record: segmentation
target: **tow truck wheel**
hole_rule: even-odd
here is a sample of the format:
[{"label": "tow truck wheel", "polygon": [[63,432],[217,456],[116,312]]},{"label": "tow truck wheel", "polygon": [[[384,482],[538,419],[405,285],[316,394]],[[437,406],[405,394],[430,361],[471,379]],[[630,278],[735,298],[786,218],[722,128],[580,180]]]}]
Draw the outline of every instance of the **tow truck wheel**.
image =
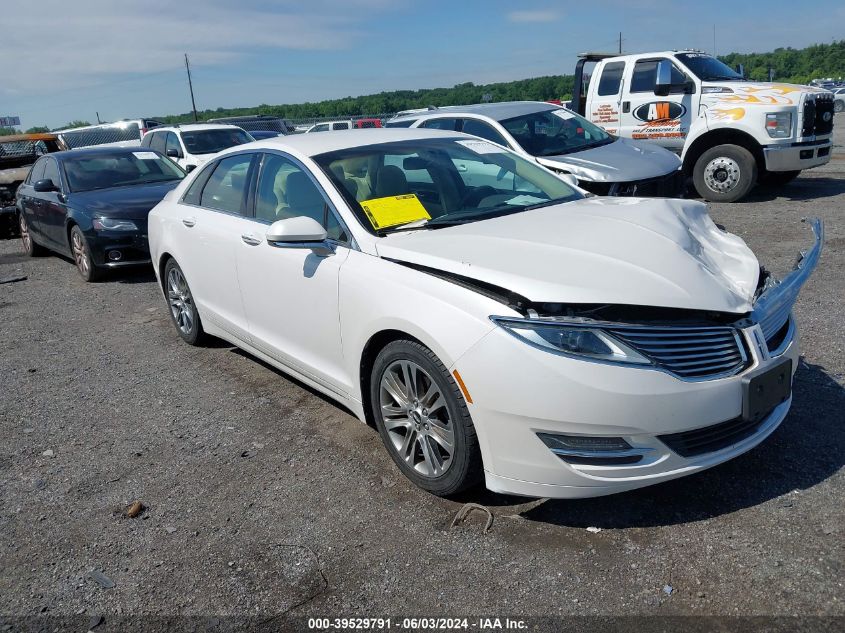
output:
[{"label": "tow truck wheel", "polygon": [[726,144],[713,147],[706,151],[698,158],[693,170],[693,179],[696,190],[706,200],[716,202],[733,202],[745,197],[757,182],[757,166],[753,155],[746,148],[736,145]]}]

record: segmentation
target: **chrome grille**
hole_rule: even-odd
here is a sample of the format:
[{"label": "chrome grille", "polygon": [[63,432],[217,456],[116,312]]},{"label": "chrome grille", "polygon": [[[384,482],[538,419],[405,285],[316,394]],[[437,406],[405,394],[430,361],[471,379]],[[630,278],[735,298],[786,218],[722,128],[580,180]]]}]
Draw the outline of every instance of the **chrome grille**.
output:
[{"label": "chrome grille", "polygon": [[649,358],[662,368],[684,379],[707,379],[736,374],[747,365],[747,356],[737,330],[731,327],[709,326],[694,327],[624,326],[615,326],[607,330]]}]

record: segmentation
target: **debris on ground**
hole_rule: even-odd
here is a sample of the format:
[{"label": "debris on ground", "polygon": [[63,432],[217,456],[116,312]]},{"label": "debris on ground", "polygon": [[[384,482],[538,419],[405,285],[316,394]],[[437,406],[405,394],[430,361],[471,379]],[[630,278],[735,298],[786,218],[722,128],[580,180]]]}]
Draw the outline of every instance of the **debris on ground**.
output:
[{"label": "debris on ground", "polygon": [[126,508],[125,512],[125,516],[129,518],[134,518],[140,515],[145,508],[144,504],[140,501],[136,500]]},{"label": "debris on ground", "polygon": [[18,282],[26,280],[29,277],[25,276],[11,276],[13,277],[0,278],[0,284],[5,284]]},{"label": "debris on ground", "polygon": [[472,511],[475,510],[485,513],[488,517],[483,533],[488,533],[492,526],[493,522],[493,514],[487,507],[474,503],[466,503],[457,512],[451,523],[450,528],[454,528],[458,523],[463,522]]},{"label": "debris on ground", "polygon": [[53,450],[52,449],[48,449],[43,452],[42,451],[42,456],[48,457],[51,458],[55,456],[55,454]]},{"label": "debris on ground", "polygon": [[110,589],[115,587],[115,583],[108,577],[100,571],[95,569],[89,572],[88,577],[93,580],[97,583],[102,587],[106,589]]},{"label": "debris on ground", "polygon": [[168,534],[170,534],[174,533],[177,529],[176,527],[170,526],[166,526],[165,529]]},{"label": "debris on ground", "polygon": [[667,584],[668,585],[664,585],[663,590],[664,593],[668,596],[672,595],[672,594],[674,590],[672,586]]},{"label": "debris on ground", "polygon": [[591,526],[590,526],[586,528],[587,531],[591,533],[598,533],[602,531],[602,528]]}]

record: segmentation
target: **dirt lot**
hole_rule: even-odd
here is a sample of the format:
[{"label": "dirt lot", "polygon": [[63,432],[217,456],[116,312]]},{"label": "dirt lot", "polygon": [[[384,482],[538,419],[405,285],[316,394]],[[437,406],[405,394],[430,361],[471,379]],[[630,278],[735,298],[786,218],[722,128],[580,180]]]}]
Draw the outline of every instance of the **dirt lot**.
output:
[{"label": "dirt lot", "polygon": [[[831,163],[778,190],[759,190],[747,203],[713,206],[713,217],[746,239],[764,263],[780,274],[790,269],[797,251],[812,239],[800,217],[817,214],[827,222],[826,252],[795,309],[802,328],[804,359],[796,376],[793,411],[772,438],[745,456],[700,475],[614,497],[581,501],[536,501],[502,497],[479,491],[462,500],[488,504],[496,519],[486,535],[480,514],[450,530],[450,522],[462,503],[434,498],[411,486],[394,467],[375,432],[311,390],[223,343],[199,349],[182,345],[169,321],[152,275],[143,272],[85,285],[70,262],[58,257],[25,260],[16,241],[0,241],[0,278],[25,274],[25,281],[0,285],[0,442],[0,615],[107,617],[101,631],[117,616],[213,615],[227,622],[278,616],[517,614],[522,615],[845,615],[845,477],[842,468],[845,457],[845,222],[845,116],[838,115],[838,147]],[[120,512],[136,499],[148,507],[137,519],[124,518]],[[115,584],[107,589],[88,576],[97,569]]]}]

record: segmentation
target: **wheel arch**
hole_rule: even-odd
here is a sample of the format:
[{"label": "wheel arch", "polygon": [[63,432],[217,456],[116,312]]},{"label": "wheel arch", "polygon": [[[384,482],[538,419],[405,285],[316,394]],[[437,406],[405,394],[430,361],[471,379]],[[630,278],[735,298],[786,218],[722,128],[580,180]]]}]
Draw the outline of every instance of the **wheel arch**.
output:
[{"label": "wheel arch", "polygon": [[732,128],[719,128],[705,133],[696,138],[685,153],[683,160],[683,172],[688,176],[692,175],[694,166],[702,154],[709,149],[718,145],[729,144],[740,146],[751,152],[757,164],[758,171],[762,172],[765,168],[765,160],[763,149],[755,138],[746,132]]},{"label": "wheel arch", "polygon": [[171,254],[165,251],[160,256],[157,263],[156,268],[158,275],[158,281],[160,289],[164,292],[165,286],[165,269],[169,261],[176,259]]},{"label": "wheel arch", "polygon": [[359,363],[359,384],[362,405],[365,421],[369,426],[375,428],[375,421],[372,411],[370,393],[372,367],[379,352],[392,342],[400,340],[410,340],[431,349],[429,345],[405,331],[398,329],[383,329],[371,335],[365,344],[362,350]]}]

